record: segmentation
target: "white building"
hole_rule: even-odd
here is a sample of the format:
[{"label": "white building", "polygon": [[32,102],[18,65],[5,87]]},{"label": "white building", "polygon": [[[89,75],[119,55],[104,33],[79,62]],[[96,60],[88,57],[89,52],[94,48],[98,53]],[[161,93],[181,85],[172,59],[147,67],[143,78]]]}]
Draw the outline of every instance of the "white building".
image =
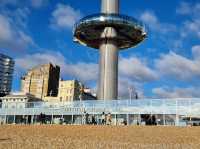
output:
[{"label": "white building", "polygon": [[3,97],[0,97],[1,104],[1,108],[25,108],[28,102],[42,101],[41,100],[41,99],[36,98],[32,95],[30,94],[18,93],[14,93]]}]

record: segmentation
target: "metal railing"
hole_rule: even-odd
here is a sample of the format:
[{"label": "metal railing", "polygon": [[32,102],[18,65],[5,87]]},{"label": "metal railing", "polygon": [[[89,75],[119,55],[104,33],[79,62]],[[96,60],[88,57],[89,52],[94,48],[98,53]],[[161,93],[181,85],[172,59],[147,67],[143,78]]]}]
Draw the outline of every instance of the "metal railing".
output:
[{"label": "metal railing", "polygon": [[200,98],[186,98],[184,99],[151,99],[129,100],[97,100],[91,101],[93,100],[84,101],[62,102],[4,102],[0,103],[0,115],[36,115],[40,113],[51,114],[55,112],[59,115],[81,115],[85,111],[92,114],[99,114],[103,112],[110,112],[116,114],[177,114],[195,116],[200,116]]}]

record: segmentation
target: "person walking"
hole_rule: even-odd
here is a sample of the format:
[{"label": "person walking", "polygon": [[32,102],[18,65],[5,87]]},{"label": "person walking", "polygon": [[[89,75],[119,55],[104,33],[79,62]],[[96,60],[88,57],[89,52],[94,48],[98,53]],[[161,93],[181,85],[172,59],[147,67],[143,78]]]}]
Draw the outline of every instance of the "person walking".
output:
[{"label": "person walking", "polygon": [[107,125],[111,125],[112,120],[111,113],[108,113],[106,123],[107,121]]},{"label": "person walking", "polygon": [[92,117],[92,124],[95,125],[96,125],[96,122],[94,114]]},{"label": "person walking", "polygon": [[86,111],[84,111],[84,113],[82,117],[82,124],[85,125],[86,123]]},{"label": "person walking", "polygon": [[104,112],[102,114],[102,125],[105,125],[106,123],[106,116]]},{"label": "person walking", "polygon": [[86,113],[86,124],[89,124],[89,115],[90,114]]}]

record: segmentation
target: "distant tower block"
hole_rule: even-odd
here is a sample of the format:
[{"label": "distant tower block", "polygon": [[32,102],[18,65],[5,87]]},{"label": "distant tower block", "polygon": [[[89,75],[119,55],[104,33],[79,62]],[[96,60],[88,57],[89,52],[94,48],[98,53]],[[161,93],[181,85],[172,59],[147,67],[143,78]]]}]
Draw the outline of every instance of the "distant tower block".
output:
[{"label": "distant tower block", "polygon": [[119,0],[102,0],[101,13],[88,16],[82,19],[75,25],[74,32],[74,41],[75,41],[86,46],[93,47],[91,48],[99,49],[100,53],[99,67],[100,69],[99,75],[98,90],[98,99],[109,100],[117,99],[118,93],[118,51],[121,49],[126,49],[135,46],[144,40],[147,36],[144,25],[140,23],[135,19],[131,17],[123,15],[119,15]]}]

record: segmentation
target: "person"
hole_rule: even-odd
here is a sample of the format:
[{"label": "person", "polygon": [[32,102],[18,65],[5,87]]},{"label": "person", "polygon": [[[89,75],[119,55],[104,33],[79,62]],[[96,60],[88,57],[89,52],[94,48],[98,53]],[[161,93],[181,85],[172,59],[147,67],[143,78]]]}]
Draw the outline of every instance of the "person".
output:
[{"label": "person", "polygon": [[59,125],[60,123],[62,125],[64,121],[63,117],[60,117],[59,121]]},{"label": "person", "polygon": [[40,117],[39,118],[40,124],[45,124],[46,122],[46,115],[42,113],[40,113]]},{"label": "person", "polygon": [[107,118],[106,116],[107,120],[106,118],[107,125],[111,125],[112,120],[111,119],[111,113],[108,113]]},{"label": "person", "polygon": [[42,118],[43,114],[41,113],[40,112],[39,119],[40,124],[42,124]]},{"label": "person", "polygon": [[46,116],[47,115],[43,114],[42,119],[42,123],[45,124],[46,124]]},{"label": "person", "polygon": [[86,122],[86,112],[85,110],[82,118],[82,122],[85,126]]},{"label": "person", "polygon": [[94,114],[92,117],[92,124],[95,125],[96,125],[96,122]]},{"label": "person", "polygon": [[127,121],[125,119],[123,122],[123,125],[127,125]]},{"label": "person", "polygon": [[152,123],[150,124],[154,125],[157,125],[156,118],[154,114],[151,119],[152,119]]},{"label": "person", "polygon": [[28,123],[30,126],[31,122],[31,115],[28,115]]},{"label": "person", "polygon": [[106,123],[106,118],[105,120],[106,116],[104,112],[102,114],[102,124],[105,125]]},{"label": "person", "polygon": [[89,124],[89,115],[90,114],[86,113],[86,124]]}]

